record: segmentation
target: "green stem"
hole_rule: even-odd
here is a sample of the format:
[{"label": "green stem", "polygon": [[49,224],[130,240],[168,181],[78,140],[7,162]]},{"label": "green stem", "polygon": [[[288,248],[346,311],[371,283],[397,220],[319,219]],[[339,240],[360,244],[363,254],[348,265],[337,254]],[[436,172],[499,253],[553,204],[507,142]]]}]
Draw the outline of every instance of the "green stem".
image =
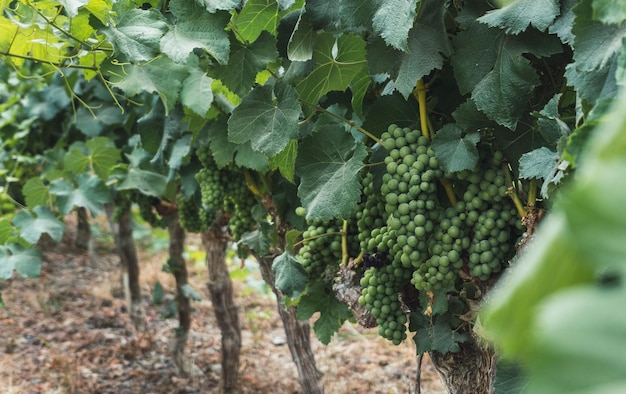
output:
[{"label": "green stem", "polygon": [[505,180],[506,184],[509,185],[508,191],[507,193],[511,198],[521,219],[522,218],[526,217],[526,211],[520,199],[514,184],[507,164],[503,162],[502,167],[504,172]]},{"label": "green stem", "polygon": [[348,220],[343,220],[343,225],[341,238],[342,254],[341,266],[346,266],[347,264],[348,258],[349,256],[347,242],[348,224]]},{"label": "green stem", "polygon": [[536,180],[531,178],[529,186],[528,199],[527,205],[531,208],[535,206],[537,194],[537,187]]},{"label": "green stem", "polygon": [[430,139],[430,136],[428,124],[428,119],[426,103],[426,88],[422,78],[417,83],[416,87],[413,92],[416,97],[418,101],[418,104],[420,116],[420,122],[422,135]]},{"label": "green stem", "polygon": [[354,122],[334,113],[333,113],[322,107],[312,104],[300,99],[299,101],[304,104],[309,106],[320,112],[323,112],[345,123],[354,128],[377,143],[382,144],[381,140],[377,137]]},{"label": "green stem", "polygon": [[63,63],[56,63],[49,60],[23,55],[16,54],[4,51],[0,51],[0,56],[15,58],[32,61],[38,63],[48,64],[49,65],[58,68],[64,68],[83,69],[93,71],[98,71],[98,68],[94,66],[88,66],[71,63],[67,64]]}]

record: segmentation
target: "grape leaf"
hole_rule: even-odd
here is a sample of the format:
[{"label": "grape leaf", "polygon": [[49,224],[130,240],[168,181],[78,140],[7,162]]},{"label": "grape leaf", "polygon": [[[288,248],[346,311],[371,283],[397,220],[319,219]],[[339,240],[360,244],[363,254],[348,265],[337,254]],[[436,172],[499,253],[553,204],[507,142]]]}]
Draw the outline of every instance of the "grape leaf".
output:
[{"label": "grape leaf", "polygon": [[166,57],[161,57],[150,62],[140,65],[128,65],[124,66],[124,72],[120,74],[119,70],[112,71],[114,75],[112,82],[116,87],[121,89],[130,97],[137,95],[143,92],[154,93],[158,94],[166,108],[166,114],[172,109],[177,102],[182,85],[182,81],[186,79],[188,71],[186,67],[175,63]]},{"label": "grape leaf", "polygon": [[208,12],[214,13],[218,10],[222,10],[229,11],[233,10],[240,6],[242,0],[194,0],[199,4],[205,7]]},{"label": "grape leaf", "polygon": [[303,10],[299,13],[297,21],[291,34],[287,46],[287,58],[293,61],[306,61],[312,59],[316,34],[311,25],[306,18]]},{"label": "grape leaf", "polygon": [[238,34],[247,42],[254,42],[263,30],[275,35],[277,30],[279,11],[279,5],[276,0],[248,0],[241,11],[234,18],[234,22],[237,27]]},{"label": "grape leaf", "polygon": [[275,278],[275,287],[281,291],[282,293],[291,298],[296,298],[303,292],[308,282],[308,275],[298,260],[287,252],[285,252],[273,259],[272,268]]},{"label": "grape leaf", "polygon": [[403,54],[395,84],[396,89],[406,98],[412,93],[417,81],[435,69],[443,68],[444,56],[451,56],[452,50],[444,22],[444,16],[446,9],[446,3],[429,1],[421,4],[420,12],[414,26],[409,33],[407,52]]},{"label": "grape leaf", "polygon": [[382,96],[368,108],[363,125],[363,127],[375,136],[379,136],[385,131],[387,131],[389,125],[395,124],[401,127],[409,127],[413,129],[417,128],[419,121],[419,112],[416,100],[406,100],[397,93],[390,95]]},{"label": "grape leaf", "polygon": [[492,27],[498,27],[503,29],[509,34],[518,34],[525,31],[530,25],[543,32],[549,27],[560,12],[559,1],[555,0],[516,0],[499,9],[490,11],[477,20]]},{"label": "grape leaf", "polygon": [[445,124],[441,130],[436,133],[432,141],[432,147],[435,152],[437,158],[446,172],[457,172],[462,170],[475,168],[478,161],[478,151],[476,146],[480,139],[480,134],[477,132],[464,133],[463,130],[454,124]]},{"label": "grape leaf", "polygon": [[22,189],[22,193],[25,197],[27,206],[32,207],[39,205],[45,205],[48,203],[49,197],[48,187],[46,186],[41,178],[30,178],[24,185]]},{"label": "grape leaf", "polygon": [[539,133],[543,136],[545,140],[549,142],[551,147],[556,147],[556,143],[561,137],[568,136],[571,131],[566,123],[560,118],[559,109],[559,102],[563,94],[558,93],[552,98],[548,102],[541,111],[537,114],[538,120],[537,119]]},{"label": "grape leaf", "polygon": [[128,171],[126,175],[116,187],[117,190],[131,190],[138,189],[143,195],[152,196],[159,198],[163,197],[166,193],[168,181],[166,176],[150,171],[140,169],[132,166]]},{"label": "grape leaf", "polygon": [[520,394],[524,392],[528,385],[528,379],[522,365],[518,362],[500,359],[497,363],[496,368],[497,371],[494,383],[494,389],[497,394]]},{"label": "grape leaf", "polygon": [[573,46],[574,50],[574,64],[577,70],[582,72],[595,70],[606,67],[617,52],[624,48],[623,40],[626,38],[626,24],[624,23],[618,25],[601,23],[592,19],[592,7],[591,0],[587,0],[579,3],[574,9],[576,17],[572,31],[575,37]]},{"label": "grape leaf", "polygon": [[286,147],[290,139],[297,138],[298,134],[298,121],[301,110],[295,90],[287,84],[277,83],[273,89],[270,85],[255,88],[243,98],[241,104],[234,109],[232,114],[228,121],[229,135],[229,140],[236,143],[243,143],[250,140],[254,149],[270,156],[276,155]]},{"label": "grape leaf", "polygon": [[229,57],[229,41],[227,32],[224,30],[230,19],[230,14],[226,12],[210,13],[193,1],[181,0],[171,0],[169,4],[171,11],[176,17],[176,22],[162,38],[160,44],[161,50],[177,63],[185,63],[192,52],[197,48],[201,49],[209,54],[220,64],[227,64]]},{"label": "grape leaf", "polygon": [[344,91],[356,77],[367,71],[367,64],[365,58],[365,43],[361,37],[349,34],[343,35],[336,39],[331,33],[318,33],[315,50],[313,56],[315,63],[313,70],[303,79],[297,83],[296,87],[301,99],[310,104],[316,104],[323,95],[331,91]]},{"label": "grape leaf", "polygon": [[4,17],[5,16],[0,16],[0,51],[7,53],[11,52],[11,48],[14,43],[14,37],[16,37],[19,27],[10,20]]},{"label": "grape leaf", "polygon": [[432,351],[444,354],[451,352],[457,352],[460,350],[459,343],[465,342],[468,339],[466,334],[457,332],[458,321],[453,317],[448,314],[438,315],[430,318],[419,312],[413,312],[409,318],[409,329],[416,333],[413,339],[416,345],[417,353],[421,354]]},{"label": "grape leaf", "polygon": [[379,6],[373,17],[372,25],[375,33],[381,36],[388,45],[403,51],[410,51],[409,47],[407,43],[409,30],[413,27],[413,23],[416,13],[416,6],[419,0],[382,0],[379,4]]},{"label": "grape leaf", "polygon": [[363,145],[355,142],[352,136],[339,126],[334,127],[325,127],[316,133],[304,139],[301,143],[296,162],[296,172],[301,178],[301,182],[298,188],[298,195],[307,211],[307,220],[319,220],[326,221],[332,218],[339,217],[348,218],[353,211],[360,197],[359,186],[360,179],[359,172],[364,166],[363,161],[368,154]]},{"label": "grape leaf", "polygon": [[352,312],[347,306],[336,299],[333,292],[324,281],[319,280],[308,287],[306,292],[300,299],[297,306],[297,319],[302,320],[309,319],[316,312],[320,312],[319,318],[315,321],[313,326],[316,336],[322,343],[327,345],[330,341],[332,337],[339,329],[345,321],[353,316]]},{"label": "grape leaf", "polygon": [[85,145],[89,150],[90,155],[89,157],[91,166],[98,177],[104,181],[107,181],[111,169],[120,161],[120,150],[114,147],[112,141],[106,137],[96,137],[87,141]]},{"label": "grape leaf", "polygon": [[192,68],[188,76],[183,83],[180,99],[183,105],[191,110],[196,114],[203,117],[206,116],[213,102],[213,94],[212,85],[213,79],[209,77],[202,71],[200,69]]},{"label": "grape leaf", "polygon": [[72,172],[76,174],[83,173],[87,167],[90,163],[89,154],[85,145],[82,141],[78,141],[71,145],[68,151],[65,155],[63,162],[64,169]]},{"label": "grape leaf", "polygon": [[242,44],[234,38],[231,43],[230,62],[215,69],[215,77],[219,79],[232,91],[240,96],[245,96],[250,90],[254,84],[257,74],[261,71],[266,68],[268,64],[276,60],[278,54],[276,48],[276,38],[267,32],[262,32],[259,36],[256,41],[248,45]]},{"label": "grape leaf", "polygon": [[568,64],[566,68],[565,75],[569,86],[573,87],[581,98],[593,104],[605,98],[612,98],[616,96],[618,91],[618,87],[616,78],[616,74],[618,66],[618,57],[614,56],[611,60],[609,66],[595,70],[582,70],[577,68],[575,63]]},{"label": "grape leaf", "polygon": [[38,242],[42,234],[47,233],[54,241],[59,242],[62,238],[65,227],[64,223],[57,219],[47,207],[37,205],[34,209],[35,216],[32,212],[23,209],[16,213],[14,217],[13,222],[20,231],[20,236],[27,241],[33,244]]},{"label": "grape leaf", "polygon": [[574,18],[575,16],[573,11],[574,7],[578,4],[578,0],[561,0],[561,9],[560,13],[549,28],[548,31],[552,34],[556,34],[560,38],[562,42],[567,44],[572,45],[574,41],[574,35],[572,34],[572,30],[574,23]]},{"label": "grape leaf", "polygon": [[16,230],[14,226],[13,226],[8,218],[0,218],[0,244],[4,244],[9,240]]},{"label": "grape leaf", "polygon": [[41,271],[42,255],[36,248],[25,248],[17,244],[10,244],[6,246],[0,246],[0,279],[9,279],[13,277],[14,270],[21,277],[35,278],[39,276]]},{"label": "grape leaf", "polygon": [[243,144],[234,144],[228,140],[228,131],[227,118],[221,117],[211,124],[208,131],[211,150],[214,159],[219,167],[223,167],[234,161],[238,166],[251,169],[260,172],[266,171],[268,167],[268,159],[263,153],[253,150],[250,141]]},{"label": "grape leaf", "polygon": [[279,153],[270,159],[269,164],[271,169],[278,169],[283,177],[289,181],[293,183],[295,182],[295,163],[297,155],[298,145],[298,141],[294,139],[290,140],[286,147]]},{"label": "grape leaf", "polygon": [[159,45],[161,38],[167,31],[168,27],[167,22],[160,12],[154,9],[145,10],[132,8],[126,11],[115,26],[105,27],[102,31],[113,46],[115,55],[120,56],[129,61],[134,62],[138,62],[151,60],[157,56],[159,52]]},{"label": "grape leaf", "polygon": [[57,205],[63,214],[67,214],[72,211],[75,207],[83,207],[89,210],[92,216],[97,216],[103,209],[103,204],[111,201],[110,191],[101,179],[95,175],[80,174],[76,176],[77,188],[68,179],[58,179],[51,182],[49,192],[57,197]]},{"label": "grape leaf", "polygon": [[551,36],[545,35],[534,30],[530,30],[515,36],[507,36],[502,31],[479,24],[474,24],[467,30],[458,34],[453,42],[457,50],[452,58],[452,65],[462,94],[472,91],[472,97],[478,108],[494,121],[513,130],[524,113],[526,105],[533,96],[533,88],[539,85],[539,79],[529,60],[521,55],[529,53],[539,57],[552,55],[561,51],[560,42]]},{"label": "grape leaf", "polygon": [[593,12],[593,19],[608,24],[619,24],[626,20],[626,3],[612,0],[595,0],[592,2]]},{"label": "grape leaf", "polygon": [[523,154],[519,161],[519,177],[526,179],[544,179],[541,189],[541,194],[544,198],[548,198],[548,188],[550,184],[558,184],[564,176],[563,172],[559,169],[560,159],[558,154],[545,146]]},{"label": "grape leaf", "polygon": [[311,22],[316,30],[324,29],[330,31],[334,30],[351,32],[364,30],[370,26],[377,3],[376,0],[344,0],[340,1],[330,0],[308,0],[305,5],[307,14]]},{"label": "grape leaf", "polygon": [[63,7],[65,11],[70,18],[75,18],[78,14],[78,9],[83,6],[87,4],[90,0],[58,0],[59,2]]}]

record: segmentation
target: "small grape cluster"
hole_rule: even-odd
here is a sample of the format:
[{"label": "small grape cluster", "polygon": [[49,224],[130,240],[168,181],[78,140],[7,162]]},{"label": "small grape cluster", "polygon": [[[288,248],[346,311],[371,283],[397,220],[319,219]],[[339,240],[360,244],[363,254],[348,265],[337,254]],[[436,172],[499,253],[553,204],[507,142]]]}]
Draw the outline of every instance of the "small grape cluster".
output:
[{"label": "small grape cluster", "polygon": [[233,164],[221,169],[215,162],[207,146],[202,146],[197,149],[196,154],[203,167],[195,176],[200,187],[201,201],[201,208],[208,214],[213,214],[220,210],[229,216],[228,229],[234,241],[239,241],[245,233],[254,230],[256,223],[252,215],[253,209],[257,204],[257,199],[248,187],[243,173]]},{"label": "small grape cluster", "polygon": [[210,227],[215,218],[215,211],[206,209],[199,203],[198,198],[186,198],[181,191],[177,196],[177,204],[180,223],[181,227],[191,233],[202,233]]}]

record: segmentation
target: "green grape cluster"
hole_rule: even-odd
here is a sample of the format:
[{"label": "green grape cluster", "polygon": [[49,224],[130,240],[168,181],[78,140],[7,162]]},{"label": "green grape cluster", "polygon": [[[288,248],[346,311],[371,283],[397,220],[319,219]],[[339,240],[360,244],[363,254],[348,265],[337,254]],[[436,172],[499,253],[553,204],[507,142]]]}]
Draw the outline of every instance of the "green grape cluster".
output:
[{"label": "green grape cluster", "polygon": [[196,154],[204,167],[194,176],[200,187],[202,209],[208,212],[215,212],[220,210],[229,216],[228,229],[234,241],[238,241],[247,232],[254,230],[256,223],[252,215],[253,208],[258,204],[257,199],[247,186],[245,176],[233,165],[221,168],[214,161],[210,151],[207,146],[202,146],[197,149]]},{"label": "green grape cluster", "polygon": [[323,222],[317,221],[311,222],[302,235],[304,242],[298,253],[299,260],[310,277],[315,278],[323,275],[329,264],[335,264],[338,266],[342,256],[341,234],[342,228],[342,220],[336,220],[331,222]]},{"label": "green grape cluster", "polygon": [[[310,277],[315,278],[322,276],[327,273],[333,275],[337,270],[342,259],[342,246],[343,220],[338,219],[330,222],[312,221],[308,222],[308,228],[302,233],[303,241],[303,245],[298,252],[298,258],[299,260]],[[348,255],[353,256],[357,254],[360,250],[356,227],[352,221],[348,221],[349,225],[346,233],[347,248]]]},{"label": "green grape cluster", "polygon": [[202,233],[208,229],[215,219],[215,211],[204,208],[196,198],[186,198],[182,192],[177,195],[177,203],[180,225],[187,231],[191,233]]},{"label": "green grape cluster", "polygon": [[407,319],[406,314],[402,309],[402,305],[398,297],[398,289],[388,286],[388,277],[394,273],[388,273],[385,267],[378,268],[374,267],[370,267],[365,272],[360,281],[362,289],[362,293],[358,300],[359,304],[365,307],[376,319],[379,335],[391,341],[396,345],[398,345],[407,338],[406,331],[406,325]]},{"label": "green grape cluster", "polygon": [[162,227],[160,228],[166,227],[166,223],[164,219],[156,211],[155,206],[159,201],[156,197],[148,196],[139,192],[135,192],[133,195],[134,202],[136,203],[139,209],[139,213],[142,219],[149,224],[152,228]]},{"label": "green grape cluster", "polygon": [[[452,290],[461,284],[461,277],[467,278],[471,275],[483,281],[501,270],[512,251],[512,243],[520,229],[513,203],[507,195],[508,189],[502,167],[503,155],[497,152],[493,155],[489,149],[481,149],[479,164],[475,170],[446,175],[440,166],[428,139],[417,131],[392,125],[381,137],[382,144],[388,153],[384,160],[385,169],[380,187],[375,187],[372,174],[366,174],[363,179],[363,200],[359,206],[361,213],[357,214],[360,245],[364,253],[363,266],[367,269],[361,282],[362,290],[359,302],[376,317],[381,335],[395,343],[405,338],[406,318],[402,309],[399,295],[408,286],[414,286],[419,291]],[[448,191],[438,183],[442,180],[447,182]]]}]

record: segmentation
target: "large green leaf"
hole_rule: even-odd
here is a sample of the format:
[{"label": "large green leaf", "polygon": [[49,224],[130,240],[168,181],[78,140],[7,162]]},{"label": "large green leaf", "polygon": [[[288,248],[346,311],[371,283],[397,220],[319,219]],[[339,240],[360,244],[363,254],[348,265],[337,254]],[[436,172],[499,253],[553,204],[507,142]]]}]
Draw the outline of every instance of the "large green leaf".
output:
[{"label": "large green leaf", "polygon": [[133,62],[139,62],[151,60],[159,53],[159,47],[161,38],[167,31],[168,27],[167,22],[161,13],[154,9],[143,10],[134,8],[128,10],[120,19],[116,25],[107,27],[102,30],[108,40],[113,45],[116,56],[121,56],[126,60]]},{"label": "large green leaf", "polygon": [[188,72],[186,67],[175,63],[167,57],[160,57],[153,61],[140,65],[127,65],[123,67],[123,74],[118,70],[113,71],[117,77],[112,78],[117,87],[121,89],[130,97],[137,95],[143,92],[156,93],[159,95],[165,106],[166,110],[171,110],[177,102],[182,86],[182,82],[186,79]]},{"label": "large green leaf", "polygon": [[14,226],[13,226],[8,218],[0,218],[0,244],[4,244],[7,243],[16,230]]},{"label": "large green leaf", "polygon": [[294,256],[289,254],[288,252],[285,252],[273,259],[272,268],[275,278],[275,285],[282,293],[291,298],[296,298],[303,292],[308,282],[308,277],[306,272],[303,267]]},{"label": "large green leaf", "polygon": [[407,43],[409,30],[413,27],[413,24],[416,13],[416,6],[419,0],[382,0],[377,10],[374,15],[372,24],[375,33],[381,36],[387,44],[395,48],[405,51],[411,51]]},{"label": "large green leaf", "polygon": [[232,91],[242,97],[246,95],[254,85],[257,74],[266,68],[268,64],[275,61],[278,55],[276,48],[276,38],[267,32],[262,32],[259,36],[256,41],[248,45],[242,44],[233,38],[231,45],[230,62],[226,65],[215,68],[215,77],[219,79]]},{"label": "large green leaf", "polygon": [[205,7],[209,12],[213,13],[219,10],[231,11],[240,6],[243,0],[194,0],[199,4]]},{"label": "large green leaf", "polygon": [[335,30],[340,31],[361,31],[370,27],[373,16],[376,9],[377,0],[344,0],[340,1],[330,0],[308,0],[305,5],[307,14],[315,29],[323,29],[331,31]]},{"label": "large green leaf", "polygon": [[525,179],[544,179],[541,189],[541,197],[548,198],[548,188],[550,184],[558,184],[563,177],[563,172],[559,170],[560,158],[558,154],[546,147],[542,147],[523,154],[520,159],[519,172],[519,177]]},{"label": "large green leaf", "polygon": [[49,202],[49,197],[48,186],[46,186],[41,178],[30,178],[24,185],[22,189],[22,193],[25,197],[27,206],[32,207],[39,205],[45,205]]},{"label": "large green leaf", "polygon": [[161,50],[177,63],[186,63],[191,53],[197,48],[207,52],[220,64],[227,64],[229,57],[229,42],[228,35],[225,29],[230,19],[230,14],[226,12],[209,13],[194,1],[182,0],[171,0],[169,4],[170,9],[176,17],[176,22],[162,38],[160,44]]},{"label": "large green leaf", "polygon": [[367,71],[367,64],[365,58],[365,43],[360,36],[345,34],[336,39],[331,33],[320,33],[317,37],[313,58],[315,62],[314,68],[304,79],[297,83],[296,87],[301,99],[310,104],[316,104],[323,95],[331,91],[344,91],[356,77]]},{"label": "large green leaf", "polygon": [[72,211],[75,207],[83,207],[89,210],[92,216],[97,216],[104,208],[104,204],[111,201],[110,191],[101,179],[95,175],[80,174],[75,177],[77,185],[76,187],[68,179],[58,179],[51,182],[49,192],[57,197],[57,204],[63,214],[67,214]]},{"label": "large green leaf", "polygon": [[412,93],[417,81],[435,69],[443,68],[444,56],[451,56],[452,50],[444,22],[444,17],[446,10],[446,2],[426,1],[421,4],[419,15],[415,24],[409,33],[407,52],[403,54],[398,71],[398,75],[395,81],[396,89],[406,98]]},{"label": "large green leaf", "polygon": [[606,67],[617,52],[624,49],[624,44],[623,42],[626,37],[626,23],[616,24],[606,24],[593,20],[592,13],[593,15],[591,0],[581,1],[574,9],[576,17],[574,26],[572,30],[575,37],[573,46],[574,52],[575,67],[581,71],[591,71]]},{"label": "large green leaf", "polygon": [[206,116],[213,102],[213,94],[212,87],[213,79],[207,76],[203,71],[194,68],[190,70],[189,76],[184,80],[180,98],[182,105],[190,109],[196,114],[203,117]]},{"label": "large green leaf", "polygon": [[589,142],[572,183],[559,196],[559,202],[543,221],[531,244],[490,298],[481,320],[504,353],[522,361],[529,374],[530,386],[528,392],[543,394],[556,392],[587,393],[618,393],[625,389],[626,359],[622,350],[623,334],[626,330],[626,316],[621,312],[626,301],[626,270],[623,261],[626,251],[626,218],[623,213],[623,207],[626,202],[626,188],[621,180],[626,169],[626,141],[623,137],[626,130],[626,117],[623,110],[626,100],[625,95],[615,104],[610,118],[599,124],[593,139]]},{"label": "large green leaf", "polygon": [[360,197],[359,187],[360,179],[359,171],[364,167],[363,159],[368,155],[363,145],[355,142],[353,136],[340,126],[326,127],[304,139],[301,143],[296,162],[296,172],[301,178],[298,194],[307,212],[307,220],[318,220],[327,221],[332,218],[339,217],[348,218],[354,210]]},{"label": "large green leaf", "polygon": [[120,160],[120,150],[115,147],[110,139],[105,137],[98,137],[88,140],[85,145],[90,150],[90,163],[95,173],[104,181],[108,180],[109,173],[112,169]]},{"label": "large green leaf", "polygon": [[298,138],[298,121],[301,110],[295,90],[289,85],[280,83],[274,86],[267,85],[256,88],[243,98],[241,104],[235,108],[228,122],[229,132],[229,140],[240,144],[251,140],[252,148],[269,156],[274,156],[283,150],[291,139]]},{"label": "large green leaf", "polygon": [[318,339],[324,344],[330,343],[331,338],[339,329],[347,319],[353,317],[351,310],[344,304],[337,300],[332,290],[324,280],[319,280],[308,287],[306,292],[299,301],[297,307],[297,316],[299,320],[306,320],[312,317],[314,313],[320,312],[319,317],[314,323],[313,328]]},{"label": "large green leaf", "polygon": [[168,181],[166,176],[153,172],[133,167],[128,170],[128,172],[121,182],[117,186],[117,190],[138,190],[143,194],[160,198],[164,196],[166,192]]},{"label": "large green leaf", "polygon": [[240,13],[236,14],[234,21],[238,33],[246,42],[254,42],[263,30],[276,35],[279,17],[279,3],[275,0],[248,0]]},{"label": "large green leaf", "polygon": [[559,4],[559,0],[516,0],[499,9],[491,11],[478,19],[481,22],[493,27],[503,28],[509,34],[518,34],[525,31],[530,25],[543,32],[549,27],[560,12]]},{"label": "large green leaf", "polygon": [[609,0],[594,0],[592,4],[593,10],[593,19],[608,24],[619,24],[626,20],[626,4],[625,2]]},{"label": "large green leaf", "polygon": [[27,241],[33,244],[38,242],[42,234],[47,233],[51,238],[57,242],[61,241],[65,227],[64,223],[57,219],[51,211],[47,207],[37,206],[34,210],[35,215],[29,211],[25,210],[21,210],[17,212],[13,220],[14,224],[20,231],[20,236]]},{"label": "large green leaf", "polygon": [[476,145],[480,140],[480,136],[478,132],[465,133],[461,128],[454,124],[446,124],[441,130],[437,132],[432,142],[432,147],[435,152],[437,158],[446,172],[456,172],[468,169],[474,169],[478,161],[478,152]]},{"label": "large green leaf", "polygon": [[293,61],[307,61],[312,59],[316,33],[306,17],[305,19],[304,9],[298,13],[298,18],[288,41],[287,48],[287,57]]},{"label": "large green leaf", "polygon": [[530,54],[540,57],[552,55],[561,51],[560,42],[551,36],[541,34],[533,30],[510,37],[500,30],[475,23],[467,30],[458,34],[453,41],[456,51],[451,61],[460,91],[464,94],[471,91],[472,97],[478,108],[495,122],[514,130],[518,121],[525,112],[527,104],[533,96],[533,89],[540,84],[539,78],[529,60],[521,55]]},{"label": "large green leaf", "polygon": [[7,246],[0,246],[0,279],[8,279],[13,277],[14,271],[21,277],[35,278],[40,276],[42,259],[41,253],[35,248],[25,248],[17,244],[10,244]]}]

